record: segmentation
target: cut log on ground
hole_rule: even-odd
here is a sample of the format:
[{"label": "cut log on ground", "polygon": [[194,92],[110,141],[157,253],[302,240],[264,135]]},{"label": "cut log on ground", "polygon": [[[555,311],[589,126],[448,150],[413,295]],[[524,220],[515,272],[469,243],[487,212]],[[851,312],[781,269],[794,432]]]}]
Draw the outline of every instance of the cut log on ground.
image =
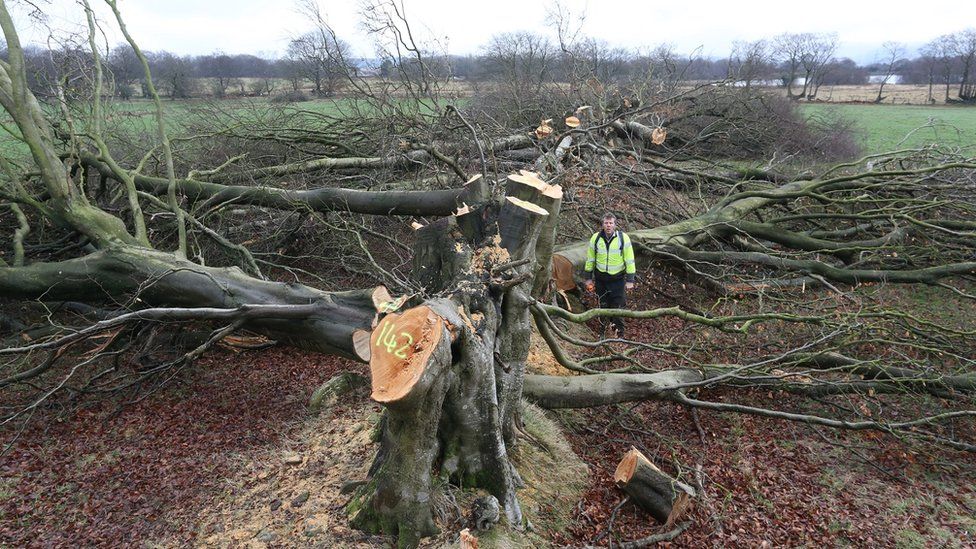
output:
[{"label": "cut log on ground", "polygon": [[648,512],[657,520],[663,524],[671,525],[689,512],[696,494],[693,488],[664,473],[635,448],[631,448],[619,463],[614,475],[615,483],[639,506]]},{"label": "cut log on ground", "polygon": [[562,255],[552,254],[551,269],[552,277],[556,289],[560,291],[569,291],[577,288],[574,276],[574,268],[571,262]]}]

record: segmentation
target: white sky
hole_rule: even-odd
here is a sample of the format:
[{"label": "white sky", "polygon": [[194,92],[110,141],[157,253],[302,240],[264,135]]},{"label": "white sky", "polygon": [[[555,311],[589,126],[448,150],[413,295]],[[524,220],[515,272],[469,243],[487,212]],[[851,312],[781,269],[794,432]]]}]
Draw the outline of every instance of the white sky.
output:
[{"label": "white sky", "polygon": [[[837,32],[840,43],[838,54],[865,64],[878,58],[883,41],[892,40],[906,43],[911,50],[940,35],[976,25],[976,0],[930,0],[921,4],[887,0],[823,0],[803,3],[787,0],[563,0],[574,14],[585,13],[584,34],[627,48],[649,48],[663,43],[672,44],[678,53],[687,54],[699,48],[701,54],[713,57],[727,56],[733,40],[753,40],[787,32]],[[283,53],[289,39],[311,28],[310,20],[300,14],[292,0],[117,0],[130,31],[143,49],[196,55],[217,51],[277,56]],[[446,43],[449,51],[456,54],[477,53],[493,34],[521,30],[551,33],[545,22],[548,0],[404,0],[407,16],[417,32]],[[341,37],[352,45],[356,55],[370,57],[373,50],[358,23],[358,0],[318,0],[323,13]],[[32,0],[45,7],[52,28],[80,30],[85,17],[75,0]],[[101,0],[89,0],[105,21],[112,44],[121,41]],[[35,24],[32,31],[21,31],[27,41],[43,41],[47,33]]]}]

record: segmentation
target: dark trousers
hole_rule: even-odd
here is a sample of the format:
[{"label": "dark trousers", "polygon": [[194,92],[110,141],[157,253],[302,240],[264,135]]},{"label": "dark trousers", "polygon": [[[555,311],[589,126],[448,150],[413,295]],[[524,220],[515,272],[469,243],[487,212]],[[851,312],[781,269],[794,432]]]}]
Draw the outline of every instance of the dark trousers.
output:
[{"label": "dark trousers", "polygon": [[[601,308],[626,308],[625,277],[621,276],[615,277],[601,277],[598,271],[595,280],[595,287],[599,302]],[[610,317],[609,321],[613,324],[617,336],[621,336],[624,332],[624,320],[620,317]],[[605,328],[608,321],[605,317],[600,317],[601,331],[605,331]]]}]

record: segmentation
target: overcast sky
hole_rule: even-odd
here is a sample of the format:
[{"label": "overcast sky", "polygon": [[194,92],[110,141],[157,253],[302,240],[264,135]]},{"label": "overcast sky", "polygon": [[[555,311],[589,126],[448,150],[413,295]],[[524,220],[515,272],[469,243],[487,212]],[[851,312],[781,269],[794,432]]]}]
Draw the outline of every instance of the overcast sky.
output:
[{"label": "overcast sky", "polygon": [[[877,59],[883,42],[890,40],[906,43],[912,50],[936,36],[976,25],[976,0],[931,0],[918,4],[887,1],[855,0],[821,0],[817,2],[726,0],[665,1],[639,0],[563,0],[563,4],[575,14],[585,13],[584,34],[627,48],[649,48],[666,42],[685,55],[697,50],[705,56],[722,57],[728,54],[733,40],[753,40],[787,32],[837,32],[840,45],[838,53],[864,63]],[[291,0],[119,0],[119,5],[131,33],[143,49],[196,55],[221,51],[228,53],[252,53],[275,58],[283,53],[290,38],[312,27]],[[494,33],[523,30],[547,33],[546,14],[550,1],[518,0],[402,0],[414,30],[446,45],[451,54],[477,53]],[[358,1],[318,0],[323,13],[341,37],[351,44],[357,56],[372,57],[373,48],[358,24]],[[85,19],[74,0],[33,0],[46,8],[50,27],[79,30]],[[41,25],[34,24],[26,34],[32,42],[43,40],[47,33]],[[89,0],[105,19],[108,15],[101,0]],[[116,31],[106,30],[112,44],[122,39]]]}]

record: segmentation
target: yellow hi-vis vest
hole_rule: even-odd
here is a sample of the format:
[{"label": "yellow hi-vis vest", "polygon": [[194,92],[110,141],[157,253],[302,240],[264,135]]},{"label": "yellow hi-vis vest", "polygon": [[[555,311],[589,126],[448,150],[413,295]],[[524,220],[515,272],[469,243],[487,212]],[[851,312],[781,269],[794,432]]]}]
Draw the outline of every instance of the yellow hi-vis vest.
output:
[{"label": "yellow hi-vis vest", "polygon": [[587,278],[593,278],[594,271],[608,275],[617,275],[625,272],[628,281],[633,281],[636,271],[633,249],[630,238],[627,234],[617,230],[608,242],[601,236],[603,231],[598,231],[590,239],[587,254],[587,260],[584,268]]}]

